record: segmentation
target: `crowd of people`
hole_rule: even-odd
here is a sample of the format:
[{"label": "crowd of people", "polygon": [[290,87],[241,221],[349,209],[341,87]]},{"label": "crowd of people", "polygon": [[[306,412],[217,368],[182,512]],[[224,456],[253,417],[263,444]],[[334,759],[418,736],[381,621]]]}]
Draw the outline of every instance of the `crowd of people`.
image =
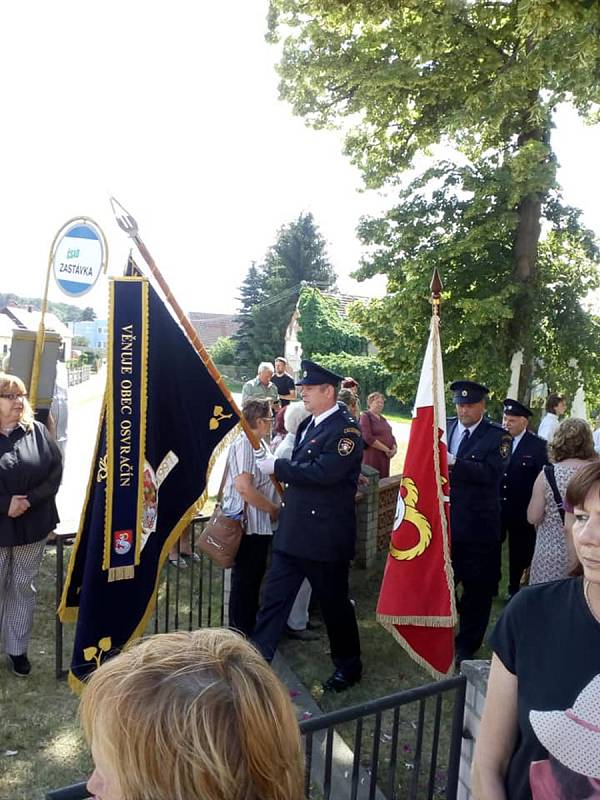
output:
[{"label": "crowd of people", "polygon": [[[268,667],[283,636],[311,642],[320,623],[310,619],[311,596],[315,596],[329,641],[333,673],[322,682],[324,691],[343,692],[361,680],[363,667],[358,626],[348,582],[356,535],[355,497],[362,465],[373,467],[386,479],[398,447],[391,426],[383,414],[385,398],[379,391],[369,394],[361,412],[358,383],[306,359],[294,381],[283,358],[259,364],[256,377],[244,385],[242,413],[251,437],[242,431],[228,448],[221,510],[244,523],[245,530],[231,575],[230,629],[158,636],[138,644],[106,663],[92,676],[82,702],[82,719],[97,767],[88,788],[104,800],[143,793],[150,786],[155,797],[301,798],[302,768],[297,725],[289,698]],[[530,430],[531,409],[514,399],[505,398],[501,424],[486,417],[487,386],[463,379],[450,384],[457,415],[448,421],[447,442],[450,477],[451,551],[459,616],[455,642],[456,665],[475,656],[486,637],[493,600],[500,587],[502,542],[508,541],[509,569],[506,606],[490,637],[493,654],[487,698],[474,761],[474,797],[489,800],[600,797],[600,769],[594,737],[600,729],[600,437],[583,419],[560,419],[566,410],[565,398],[551,394],[537,435]],[[34,608],[34,584],[46,538],[58,521],[54,499],[61,480],[62,452],[48,428],[35,420],[21,379],[4,373],[0,377],[0,640],[15,675],[26,676],[31,668],[27,653]],[[166,775],[160,767],[166,758],[175,768]]]}]

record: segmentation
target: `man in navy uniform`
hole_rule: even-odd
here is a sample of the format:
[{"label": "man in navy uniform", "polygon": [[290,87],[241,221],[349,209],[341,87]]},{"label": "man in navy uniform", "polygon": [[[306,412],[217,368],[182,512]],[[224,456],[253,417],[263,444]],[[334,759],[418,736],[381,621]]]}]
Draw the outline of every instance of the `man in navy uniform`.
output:
[{"label": "man in navy uniform", "polygon": [[536,477],[548,462],[547,445],[545,440],[528,430],[529,419],[532,415],[531,410],[522,404],[510,398],[503,400],[503,426],[512,436],[512,447],[510,460],[502,479],[501,488],[502,518],[502,541],[508,536],[509,562],[509,574],[508,599],[518,592],[523,571],[530,566],[535,546],[536,533],[534,527],[527,522],[527,509]]},{"label": "man in navy uniform", "polygon": [[356,532],[355,496],[361,465],[363,446],[361,432],[345,407],[337,402],[337,389],[342,377],[311,361],[303,360],[301,364],[301,379],[297,381],[305,407],[311,414],[299,426],[291,459],[277,459],[263,452],[257,453],[257,465],[264,474],[272,474],[287,485],[281,504],[278,528],[274,536],[272,562],[265,586],[263,603],[258,615],[252,640],[268,661],[272,660],[298,590],[304,578],[308,579],[319,602],[329,638],[331,655],[336,670],[324,684],[324,690],[343,692],[361,679],[362,671],[359,636],[355,613],[348,594],[349,563],[354,556]]},{"label": "man in navy uniform", "polygon": [[450,385],[458,417],[449,419],[448,432],[448,462],[450,469],[450,501],[452,562],[456,587],[462,583],[462,595],[458,603],[459,629],[455,643],[457,665],[463,660],[472,658],[483,642],[490,615],[493,598],[497,593],[501,570],[501,526],[500,483],[510,456],[511,437],[500,425],[484,418],[488,388],[474,381],[456,381]]}]

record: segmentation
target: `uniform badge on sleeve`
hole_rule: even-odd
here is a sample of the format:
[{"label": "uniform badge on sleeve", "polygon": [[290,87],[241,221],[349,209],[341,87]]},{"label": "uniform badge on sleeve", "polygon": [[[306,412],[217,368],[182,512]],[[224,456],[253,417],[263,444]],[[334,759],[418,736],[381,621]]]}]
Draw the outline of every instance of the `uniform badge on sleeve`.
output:
[{"label": "uniform badge on sleeve", "polygon": [[512,446],[512,440],[510,436],[506,436],[502,438],[500,445],[500,453],[502,458],[506,458],[510,454]]},{"label": "uniform badge on sleeve", "polygon": [[340,439],[337,446],[338,452],[341,456],[346,456],[352,453],[355,447],[355,443],[352,439],[344,437]]}]

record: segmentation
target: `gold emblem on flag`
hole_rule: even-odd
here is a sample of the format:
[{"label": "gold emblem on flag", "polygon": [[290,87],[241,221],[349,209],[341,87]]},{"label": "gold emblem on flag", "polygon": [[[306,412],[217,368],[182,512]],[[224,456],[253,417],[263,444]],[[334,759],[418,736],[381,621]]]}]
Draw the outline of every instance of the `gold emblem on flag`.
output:
[{"label": "gold emblem on flag", "polygon": [[96,668],[99,668],[101,662],[104,654],[106,654],[112,649],[112,641],[110,636],[99,639],[98,647],[92,646],[84,648],[83,652],[84,660],[89,661],[94,660],[96,663]]},{"label": "gold emblem on flag", "polygon": [[222,406],[216,404],[213,409],[213,415],[209,422],[209,430],[217,430],[221,421],[231,418],[234,414],[223,414],[224,410]]},{"label": "gold emblem on flag", "polygon": [[423,554],[431,542],[432,534],[431,526],[428,520],[416,507],[419,495],[419,491],[413,479],[409,477],[402,477],[401,486],[406,490],[406,494],[403,498],[401,491],[398,495],[398,500],[393,530],[397,531],[403,521],[413,525],[418,532],[419,540],[417,544],[410,548],[404,549],[396,548],[393,543],[393,538],[390,539],[389,552],[391,557],[397,560],[410,560]]},{"label": "gold emblem on flag", "polygon": [[98,468],[97,475],[96,479],[99,483],[106,480],[107,476],[107,456],[105,455],[99,458]]}]

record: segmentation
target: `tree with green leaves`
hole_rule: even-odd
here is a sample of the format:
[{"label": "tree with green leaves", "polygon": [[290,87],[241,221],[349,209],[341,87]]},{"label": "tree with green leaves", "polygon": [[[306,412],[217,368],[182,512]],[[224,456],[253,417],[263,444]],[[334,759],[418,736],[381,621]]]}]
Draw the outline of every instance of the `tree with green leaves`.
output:
[{"label": "tree with green leaves", "polygon": [[284,342],[285,332],[297,303],[302,286],[306,284],[326,289],[332,288],[335,284],[335,274],[327,256],[325,241],[320,233],[311,213],[303,213],[295,220],[281,227],[274,245],[270,248],[260,269],[261,298],[251,309],[251,332],[248,339],[254,362],[273,359],[284,352]]},{"label": "tree with green leaves", "polygon": [[85,307],[81,312],[80,317],[80,321],[92,321],[96,320],[97,316],[93,308],[91,307]]},{"label": "tree with green leaves", "polygon": [[[269,37],[283,40],[281,95],[315,127],[347,122],[346,151],[371,187],[398,185],[404,171],[422,163],[422,157],[438,145],[452,146],[457,157],[428,170],[400,192],[399,204],[382,219],[364,221],[360,235],[375,250],[360,270],[361,277],[382,272],[389,277],[389,295],[360,317],[365,329],[375,340],[388,367],[399,372],[398,391],[405,395],[414,376],[416,350],[422,348],[428,322],[427,289],[433,265],[440,264],[445,285],[443,330],[447,375],[485,379],[500,393],[507,384],[511,353],[520,350],[524,356],[518,399],[527,400],[533,381],[544,380],[552,389],[570,389],[583,377],[591,394],[600,392],[598,322],[581,307],[581,300],[594,285],[598,255],[592,235],[579,224],[577,213],[561,204],[551,143],[552,115],[557,103],[568,102],[589,120],[600,98],[600,4],[567,0],[381,0],[347,3],[336,0],[271,0]],[[576,358],[578,370],[568,365]]]},{"label": "tree with green leaves", "polygon": [[235,363],[236,355],[236,347],[232,337],[218,337],[216,341],[209,349],[209,353],[214,362],[219,365],[227,366]]},{"label": "tree with green leaves", "polygon": [[233,338],[235,345],[237,363],[244,365],[251,365],[254,359],[252,344],[252,336],[254,325],[252,311],[261,301],[263,294],[262,286],[263,282],[262,275],[253,260],[249,268],[245,279],[240,288],[240,295],[237,299],[240,303],[239,316],[240,324]]},{"label": "tree with green leaves", "polygon": [[302,353],[305,358],[312,359],[315,353],[339,353],[343,352],[354,355],[367,355],[367,341],[361,334],[358,325],[340,315],[339,303],[334,297],[326,296],[320,291],[313,287],[305,287],[301,290],[298,303],[300,331],[298,337],[302,347]]}]

